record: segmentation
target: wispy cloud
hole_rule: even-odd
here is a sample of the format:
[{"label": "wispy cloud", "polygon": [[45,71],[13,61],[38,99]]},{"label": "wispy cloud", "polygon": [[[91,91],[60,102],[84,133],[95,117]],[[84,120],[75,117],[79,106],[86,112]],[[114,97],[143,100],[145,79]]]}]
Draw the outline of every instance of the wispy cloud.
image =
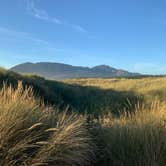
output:
[{"label": "wispy cloud", "polygon": [[7,39],[11,40],[15,40],[19,39],[17,40],[25,42],[29,41],[39,45],[40,47],[41,45],[43,49],[44,48],[47,50],[51,50],[54,51],[52,50],[56,51],[63,52],[67,51],[65,49],[57,48],[53,47],[56,45],[53,43],[51,43],[47,41],[33,36],[32,34],[25,32],[15,30],[6,28],[7,27],[0,27],[0,34],[4,35]]},{"label": "wispy cloud", "polygon": [[7,27],[0,27],[0,33],[10,36],[16,37],[20,37],[21,36],[23,38],[29,38],[30,36],[31,35],[25,32],[20,32],[6,28]]},{"label": "wispy cloud", "polygon": [[87,30],[80,26],[81,25],[71,24],[65,24],[76,30],[81,32],[86,33],[87,31]]},{"label": "wispy cloud", "polygon": [[0,33],[4,35],[6,35],[7,38],[25,40],[31,40],[32,42],[45,44],[49,44],[47,41],[33,37],[30,33],[20,31],[12,30],[14,29],[9,29],[5,27],[0,27]]},{"label": "wispy cloud", "polygon": [[35,5],[34,1],[32,0],[27,0],[25,1],[26,3],[26,8],[29,13],[34,17],[37,19],[43,20],[58,24],[62,24],[62,21],[57,18],[53,17],[50,17],[46,11],[41,9],[38,9]]},{"label": "wispy cloud", "polygon": [[26,4],[26,8],[29,14],[30,14],[37,19],[38,19],[49,22],[56,24],[65,26],[70,28],[76,31],[83,33],[87,33],[87,30],[83,27],[81,25],[70,23],[64,20],[60,20],[59,18],[50,16],[46,11],[37,7],[36,6],[34,0],[25,0]]},{"label": "wispy cloud", "polygon": [[139,62],[141,63],[136,63],[133,68],[134,68],[134,71],[146,74],[166,74],[166,65],[164,65],[156,63],[149,63]]}]

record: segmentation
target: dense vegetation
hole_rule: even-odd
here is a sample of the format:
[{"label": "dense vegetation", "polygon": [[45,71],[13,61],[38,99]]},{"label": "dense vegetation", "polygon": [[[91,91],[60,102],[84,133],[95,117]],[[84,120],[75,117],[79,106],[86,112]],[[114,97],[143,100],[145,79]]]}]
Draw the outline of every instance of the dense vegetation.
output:
[{"label": "dense vegetation", "polygon": [[85,117],[81,116],[71,113],[70,115],[66,112],[60,112],[50,107],[44,106],[39,100],[35,99],[31,88],[24,89],[21,83],[19,83],[17,89],[14,90],[11,86],[8,87],[4,85],[0,93],[0,166],[15,166],[26,165],[31,166],[42,165],[53,165],[66,166],[70,165],[81,166],[89,162],[92,151],[89,135],[86,125],[86,121]]},{"label": "dense vegetation", "polygon": [[[80,166],[86,165],[103,166],[166,166],[166,77],[130,79],[78,79],[66,80],[63,82],[49,81],[37,76],[24,76],[8,71],[1,69],[0,74],[0,83],[1,87],[0,96],[0,165],[5,166],[17,166],[24,165],[33,166],[39,165]],[[23,82],[18,84],[18,80]]]}]

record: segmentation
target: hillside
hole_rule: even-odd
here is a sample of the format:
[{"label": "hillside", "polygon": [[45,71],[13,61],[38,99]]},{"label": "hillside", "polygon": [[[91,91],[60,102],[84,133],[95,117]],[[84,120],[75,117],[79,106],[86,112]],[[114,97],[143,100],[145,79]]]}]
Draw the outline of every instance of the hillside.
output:
[{"label": "hillside", "polygon": [[[0,85],[2,86],[3,82],[8,82],[6,83],[11,84],[15,87],[17,84],[18,80],[22,81],[24,85],[29,85],[33,87],[36,95],[42,98],[45,102],[49,104],[58,106],[59,108],[63,108],[69,106],[73,110],[79,112],[87,112],[91,114],[100,114],[106,112],[111,112],[117,114],[125,109],[129,109],[129,104],[130,106],[130,110],[132,110],[138,102],[148,105],[155,99],[158,99],[165,102],[166,90],[166,77],[158,77],[132,78],[115,78],[105,79],[99,78],[95,79],[91,78],[87,79],[84,78],[80,79],[70,79],[63,81],[47,80],[41,77],[33,75],[21,75],[11,71],[0,70]],[[130,105],[128,102],[130,100]]]},{"label": "hillside", "polygon": [[90,68],[88,67],[74,66],[66,64],[57,63],[53,63],[41,62],[39,63],[26,63],[20,64],[11,68],[10,70],[20,73],[29,73],[38,75],[44,77],[48,79],[56,79],[75,78],[94,78],[99,77],[103,78],[108,77],[130,77],[140,75],[137,73],[132,73],[124,70],[112,68],[112,67],[105,65],[101,65]]},{"label": "hillside", "polygon": [[138,95],[131,91],[122,91],[124,90],[119,91],[112,89],[107,89],[103,90],[99,88],[95,87],[87,86],[85,87],[81,85],[76,85],[75,83],[71,84],[70,85],[70,81],[68,82],[57,81],[51,80],[47,80],[41,77],[33,75],[21,75],[12,71],[0,70],[0,86],[2,86],[4,81],[5,83],[10,84],[14,87],[16,87],[18,81],[22,81],[24,86],[26,85],[31,86],[32,86],[35,92],[36,96],[40,97],[43,100],[48,104],[55,105],[60,108],[68,107],[75,111],[83,113],[87,112],[88,113],[97,115],[108,110],[117,114],[119,110],[123,110],[124,107],[126,107],[126,102],[128,98],[133,104],[138,100],[142,100],[141,97],[137,96]]}]

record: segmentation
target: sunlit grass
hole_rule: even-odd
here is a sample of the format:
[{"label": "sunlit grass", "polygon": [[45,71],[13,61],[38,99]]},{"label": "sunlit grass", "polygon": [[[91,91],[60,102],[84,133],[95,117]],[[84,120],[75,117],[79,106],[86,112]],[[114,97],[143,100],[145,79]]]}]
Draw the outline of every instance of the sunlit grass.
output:
[{"label": "sunlit grass", "polygon": [[[5,166],[41,166],[46,165],[50,166],[54,165],[63,166],[80,166],[84,165],[95,166],[166,166],[166,84],[166,77],[130,79],[121,78],[113,79],[72,79],[59,82],[46,80],[38,76],[30,75],[23,76],[9,71],[0,70],[0,81],[5,83],[0,85],[2,89],[0,92],[0,165]],[[17,80],[22,80],[24,84],[20,82],[17,86]],[[68,104],[69,110],[64,110]]]},{"label": "sunlit grass", "polygon": [[140,95],[144,96],[147,101],[152,102],[153,102],[154,98],[166,101],[166,97],[165,99],[166,93],[166,77],[149,77],[145,78],[134,79],[120,78],[104,79],[100,78],[96,79],[91,78],[83,79],[71,79],[65,80],[65,83],[72,84],[77,84],[83,86],[87,86],[98,87],[98,88],[107,90],[108,89],[112,89],[118,91],[132,91],[139,95]]},{"label": "sunlit grass", "polygon": [[105,163],[105,165],[116,166],[154,166],[158,165],[161,166],[165,166],[166,162],[166,155],[165,157],[166,151],[166,105],[157,101],[152,104],[151,109],[147,109],[143,107],[138,107],[136,111],[132,113],[127,112],[123,114],[118,118],[114,118],[110,115],[104,116],[99,119],[98,124],[98,129],[95,126],[94,133],[98,133],[98,137],[95,139],[98,146],[99,147],[98,162],[97,164]]},{"label": "sunlit grass", "polygon": [[10,85],[9,87],[4,84],[3,88],[0,92],[0,166],[15,166],[26,165],[30,166],[43,165],[54,165],[65,166],[72,165],[81,166],[89,163],[90,157],[92,153],[92,149],[90,143],[90,138],[87,129],[86,118],[73,113],[68,114],[67,111],[59,111],[51,107],[47,107],[42,104],[42,102],[34,97],[32,88],[23,88],[22,83],[19,83],[17,88],[13,89]]}]

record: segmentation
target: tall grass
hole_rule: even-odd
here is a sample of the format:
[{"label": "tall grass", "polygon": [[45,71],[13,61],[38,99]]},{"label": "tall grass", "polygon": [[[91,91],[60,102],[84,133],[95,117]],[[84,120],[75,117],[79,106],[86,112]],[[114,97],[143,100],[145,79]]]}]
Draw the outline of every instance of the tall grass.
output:
[{"label": "tall grass", "polygon": [[[166,164],[166,86],[166,78],[119,79],[89,79],[67,80],[68,84],[45,80],[37,77],[29,78],[9,72],[7,75],[5,71],[0,72],[0,81],[8,80],[8,84],[0,84],[0,87],[3,87],[0,93],[0,166],[41,166],[45,165],[52,166],[83,166],[87,165],[102,166],[165,166]],[[42,101],[34,96],[33,88],[36,92],[40,91],[39,95],[49,103],[55,104],[58,101],[63,103],[62,107],[56,108],[49,106],[45,106]],[[86,111],[89,109],[88,120],[87,116],[75,114],[71,112],[71,108],[78,112],[81,110]],[[64,109],[67,104],[71,105],[70,112]],[[98,109],[103,111],[95,117],[92,113],[97,112]],[[21,82],[16,86],[17,79],[23,80],[24,87]],[[118,117],[112,110],[119,111]],[[141,103],[135,106],[135,104],[141,100]],[[26,87],[25,85],[34,85],[31,87]],[[138,101],[136,95],[141,96]],[[78,86],[69,84],[80,84]],[[12,82],[12,86],[8,85]],[[59,100],[55,99],[56,96]]]},{"label": "tall grass", "polygon": [[97,145],[99,149],[98,154],[98,160],[96,165],[100,165],[104,163],[103,165],[112,166],[166,166],[166,108],[165,104],[161,104],[160,102],[154,102],[149,110],[143,107],[139,107],[135,113],[128,113],[124,114],[119,118],[114,118],[110,115],[103,117],[99,120],[99,126],[93,132],[99,136],[95,139]]},{"label": "tall grass", "polygon": [[81,86],[86,86],[97,87],[101,89],[105,89],[107,90],[112,89],[118,91],[132,91],[138,94],[138,95],[142,95],[146,97],[145,98],[151,102],[154,100],[154,96],[157,99],[166,101],[165,99],[166,93],[166,77],[146,77],[144,78],[135,79],[119,78],[112,78],[104,79],[100,78],[92,79],[94,78],[82,79],[71,79],[65,80],[65,83],[83,85]]},{"label": "tall grass", "polygon": [[55,109],[43,105],[40,100],[35,99],[33,93],[33,89],[30,87],[23,88],[22,83],[19,83],[17,88],[13,90],[12,86],[6,86],[5,83],[0,93],[0,166],[17,166],[24,165],[30,166],[43,165],[78,166],[87,165],[90,161],[90,156],[92,153],[92,149],[90,143],[90,139],[89,135],[87,131],[87,126],[85,117],[77,115],[72,113],[69,115],[66,111],[62,113]]}]

